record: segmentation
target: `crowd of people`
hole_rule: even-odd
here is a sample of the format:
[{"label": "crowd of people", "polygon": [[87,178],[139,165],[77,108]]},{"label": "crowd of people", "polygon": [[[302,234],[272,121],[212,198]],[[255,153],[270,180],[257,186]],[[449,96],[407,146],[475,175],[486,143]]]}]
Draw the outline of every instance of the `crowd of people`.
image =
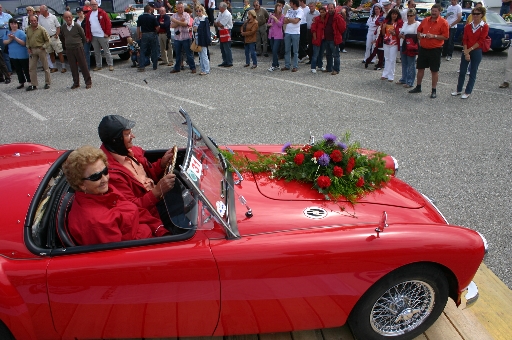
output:
[{"label": "crowd of people", "polygon": [[[99,7],[98,0],[90,0],[77,10],[76,18],[68,11],[64,12],[62,28],[56,17],[42,4],[37,11],[29,5],[21,28],[0,6],[0,24],[7,20],[10,29],[1,41],[9,49],[0,53],[0,73],[5,83],[10,83],[13,68],[17,73],[20,90],[28,82],[27,92],[38,88],[37,69],[38,63],[42,64],[45,77],[45,90],[51,86],[51,73],[58,72],[56,58],[60,61],[62,74],[67,72],[60,35],[65,36],[67,57],[73,80],[72,90],[80,87],[80,70],[87,89],[92,87],[90,68],[90,50],[94,48],[96,64],[92,71],[103,70],[101,49],[109,70],[114,71],[113,59],[108,45],[112,27],[109,15]],[[297,72],[301,63],[309,64],[311,73],[315,74],[320,71],[336,75],[340,73],[340,53],[346,53],[345,43],[347,39],[351,13],[362,8],[352,8],[352,0],[345,0],[342,7],[330,2],[325,8],[307,0],[277,0],[272,13],[261,7],[259,1],[255,0],[241,28],[246,58],[244,67],[257,68],[259,57],[270,57],[267,48],[269,41],[272,54],[268,71],[272,72],[277,70]],[[441,58],[452,59],[457,24],[461,21],[462,9],[456,0],[452,0],[443,19],[440,5],[433,6],[429,17],[419,22],[414,0],[408,1],[407,8],[403,8],[399,0],[395,3],[384,0],[370,0],[367,38],[364,59],[365,68],[374,63],[374,70],[382,70],[381,79],[394,82],[397,61],[401,62],[403,76],[395,83],[411,89],[408,93],[421,93],[425,69],[429,68],[432,76],[430,98],[436,98]],[[149,64],[155,70],[160,66],[173,66],[170,73],[178,73],[185,70],[185,62],[191,74],[196,74],[194,51],[199,54],[200,76],[209,75],[210,69],[211,25],[215,26],[219,37],[222,61],[217,67],[232,67],[231,34],[233,22],[229,1],[219,3],[217,18],[213,18],[214,0],[205,0],[203,5],[197,0],[190,7],[179,1],[172,7],[168,1],[159,0],[144,6],[144,13],[138,17],[136,40],[129,38],[128,43],[133,67],[142,73]],[[466,22],[457,89],[451,94],[466,99],[471,94],[482,58],[482,51],[489,28],[485,20],[486,9],[477,2]],[[509,53],[504,82],[498,87],[508,88],[512,79],[512,53]],[[461,89],[468,74],[469,80],[463,94]],[[244,0],[244,8],[249,9],[249,0]],[[512,0],[503,0],[511,9]],[[171,39],[171,27],[174,31],[173,43]],[[284,59],[284,66],[280,65],[280,59]]]}]

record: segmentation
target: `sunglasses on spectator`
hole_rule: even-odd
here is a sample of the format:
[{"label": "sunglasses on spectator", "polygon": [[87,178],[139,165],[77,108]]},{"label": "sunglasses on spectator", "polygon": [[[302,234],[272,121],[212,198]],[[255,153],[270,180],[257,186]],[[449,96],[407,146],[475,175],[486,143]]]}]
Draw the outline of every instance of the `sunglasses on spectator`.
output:
[{"label": "sunglasses on spectator", "polygon": [[83,178],[83,180],[87,180],[95,182],[96,181],[100,180],[103,176],[103,175],[107,176],[108,174],[108,169],[106,166],[102,171],[95,173],[86,178]]},{"label": "sunglasses on spectator", "polygon": [[472,15],[482,15],[482,13],[480,12],[473,12]]}]

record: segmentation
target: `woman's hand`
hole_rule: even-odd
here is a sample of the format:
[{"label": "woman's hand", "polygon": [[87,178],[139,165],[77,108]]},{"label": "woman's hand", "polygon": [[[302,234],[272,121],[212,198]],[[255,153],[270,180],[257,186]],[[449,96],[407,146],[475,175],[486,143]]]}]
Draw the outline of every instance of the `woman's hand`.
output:
[{"label": "woman's hand", "polygon": [[161,178],[160,180],[152,190],[152,192],[155,196],[155,197],[160,199],[169,191],[174,187],[176,175],[174,174],[168,174]]},{"label": "woman's hand", "polygon": [[469,53],[465,55],[465,57],[466,61],[470,61],[470,57]]}]

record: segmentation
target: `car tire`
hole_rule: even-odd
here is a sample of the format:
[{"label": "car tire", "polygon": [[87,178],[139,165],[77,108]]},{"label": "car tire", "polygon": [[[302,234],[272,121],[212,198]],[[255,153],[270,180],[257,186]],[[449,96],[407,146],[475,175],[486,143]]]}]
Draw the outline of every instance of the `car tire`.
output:
[{"label": "car tire", "polygon": [[415,338],[431,326],[438,318],[446,306],[449,290],[448,281],[443,272],[434,265],[423,264],[406,266],[388,274],[376,283],[366,292],[353,309],[348,319],[348,323],[356,339],[373,340],[393,339],[402,340]]},{"label": "car tire", "polygon": [[128,52],[126,52],[118,55],[121,60],[128,60],[130,57],[130,53]]},{"label": "car tire", "polygon": [[505,51],[508,47],[504,48],[492,48],[492,51],[497,52],[495,53],[499,53]]}]

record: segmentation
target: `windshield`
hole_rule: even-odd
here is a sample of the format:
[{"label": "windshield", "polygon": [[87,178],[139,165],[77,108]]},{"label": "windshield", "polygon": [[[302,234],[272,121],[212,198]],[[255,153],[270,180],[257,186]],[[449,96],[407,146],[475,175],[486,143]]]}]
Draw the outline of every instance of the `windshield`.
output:
[{"label": "windshield", "polygon": [[213,217],[217,222],[223,226],[226,231],[228,238],[239,238],[236,226],[236,219],[230,220],[230,215],[235,215],[229,210],[234,208],[233,200],[235,193],[233,185],[233,178],[222,155],[212,141],[199,130],[191,121],[187,113],[182,108],[179,112],[172,112],[168,114],[175,133],[179,136],[184,137],[180,140],[186,145],[176,145],[186,149],[185,154],[185,159],[178,169],[182,179],[184,179],[203,204],[203,209],[207,209],[208,213],[202,212],[203,223]]},{"label": "windshield", "polygon": [[486,17],[487,23],[507,24],[508,24],[508,22],[504,20],[501,16],[495,13],[489,12],[487,12]]}]

